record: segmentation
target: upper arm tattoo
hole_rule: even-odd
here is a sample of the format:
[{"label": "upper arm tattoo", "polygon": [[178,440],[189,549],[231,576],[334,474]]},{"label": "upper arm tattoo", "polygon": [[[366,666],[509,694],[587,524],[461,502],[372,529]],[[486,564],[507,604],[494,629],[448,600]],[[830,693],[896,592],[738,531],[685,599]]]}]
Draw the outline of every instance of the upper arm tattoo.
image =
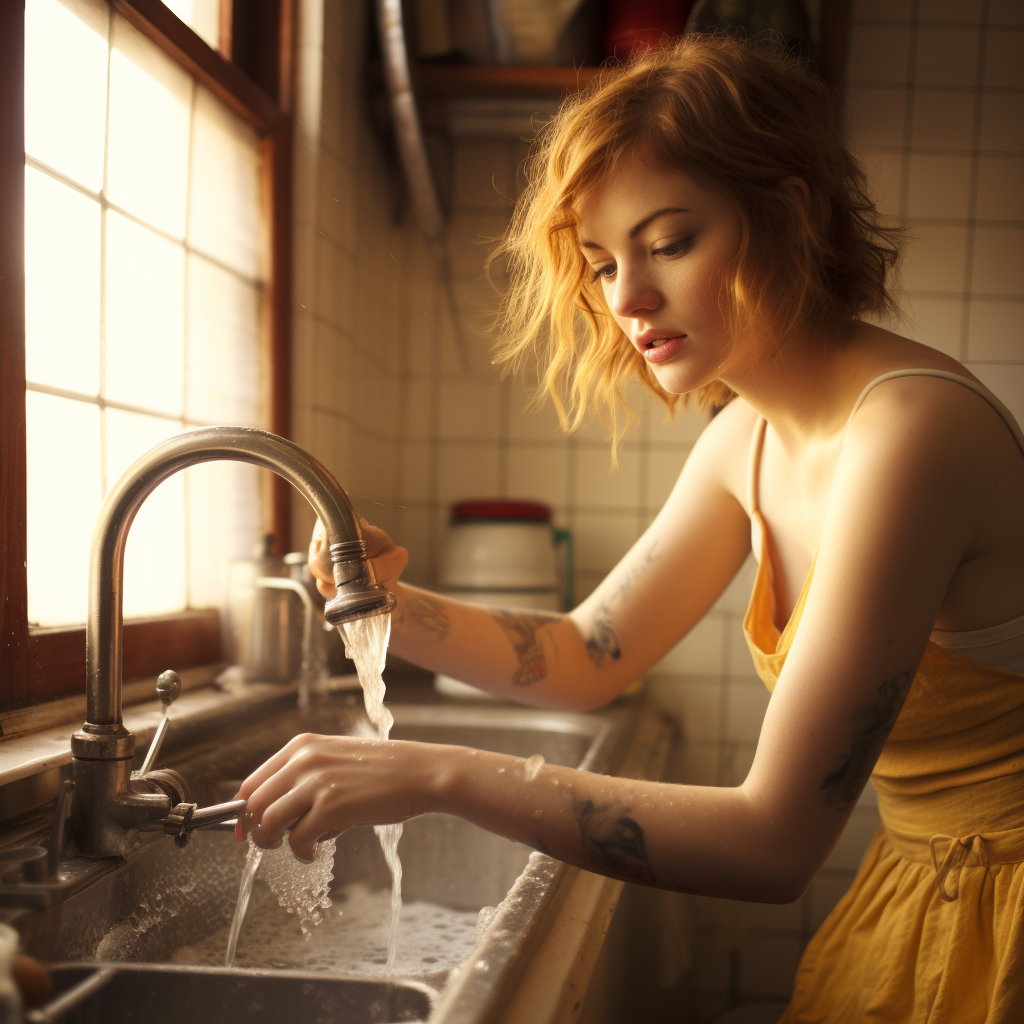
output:
[{"label": "upper arm tattoo", "polygon": [[512,677],[512,686],[527,687],[546,677],[548,670],[547,659],[542,641],[538,636],[538,630],[544,626],[561,620],[561,616],[553,613],[535,612],[514,612],[500,609],[492,611],[492,616],[508,637],[520,665]]},{"label": "upper arm tattoo", "polygon": [[618,587],[607,600],[601,602],[594,617],[590,636],[585,641],[587,653],[592,662],[599,668],[608,657],[616,661],[622,656],[621,646],[612,615],[611,606],[614,601],[625,601],[639,576],[660,556],[655,556],[656,540],[647,553],[643,561],[626,572]]},{"label": "upper arm tattoo", "polygon": [[451,621],[442,603],[426,596],[415,596],[405,604],[400,617],[400,621],[403,625],[410,621],[415,623],[434,636],[439,641],[445,639],[450,631]]},{"label": "upper arm tattoo", "polygon": [[848,755],[840,765],[826,776],[820,788],[825,794],[825,805],[844,812],[855,804],[871,773],[874,763],[897,719],[911,685],[912,677],[908,670],[885,682],[878,688],[878,697],[867,713],[863,723],[852,736]]},{"label": "upper arm tattoo", "polygon": [[636,820],[628,815],[629,808],[613,804],[597,805],[590,799],[574,801],[573,812],[579,828],[581,848],[596,868],[614,876],[653,885],[658,885],[648,860],[643,830]]}]

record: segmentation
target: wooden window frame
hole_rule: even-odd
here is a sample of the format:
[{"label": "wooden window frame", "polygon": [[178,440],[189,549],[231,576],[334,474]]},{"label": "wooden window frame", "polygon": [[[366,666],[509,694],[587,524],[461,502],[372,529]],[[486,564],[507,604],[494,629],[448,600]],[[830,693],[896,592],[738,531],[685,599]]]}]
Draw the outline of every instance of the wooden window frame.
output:
[{"label": "wooden window frame", "polygon": [[[25,388],[24,199],[24,4],[0,2],[0,170],[0,509],[5,523],[0,560],[0,710],[82,692],[85,681],[85,627],[30,628],[27,616],[27,572]],[[277,37],[276,68],[260,68],[259,79],[276,83],[276,96],[271,96],[231,61],[231,0],[223,0],[219,51],[212,48],[158,0],[109,0],[113,9],[158,46],[258,132],[262,145],[265,213],[270,245],[269,276],[263,297],[265,396],[272,431],[287,437],[290,431],[291,353],[291,105],[293,72],[294,0],[243,0],[237,11],[254,12]],[[124,623],[124,673],[126,679],[215,662],[221,659],[219,612],[213,608]],[[265,514],[279,554],[284,552],[290,536],[290,493],[286,482],[272,475]]]}]

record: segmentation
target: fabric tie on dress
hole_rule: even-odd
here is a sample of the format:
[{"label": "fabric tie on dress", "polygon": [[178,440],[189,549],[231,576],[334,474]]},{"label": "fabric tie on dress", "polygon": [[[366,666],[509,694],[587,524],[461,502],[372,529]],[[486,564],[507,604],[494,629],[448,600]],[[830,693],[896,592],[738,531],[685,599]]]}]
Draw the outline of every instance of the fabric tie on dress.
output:
[{"label": "fabric tie on dress", "polygon": [[[984,839],[978,834],[961,838],[955,838],[937,833],[930,839],[929,844],[933,866],[936,872],[935,886],[941,899],[946,902],[954,902],[958,899],[959,893],[961,872],[971,854],[975,854],[975,864],[988,868],[990,863]],[[939,849],[946,843],[946,853],[939,862]]]}]

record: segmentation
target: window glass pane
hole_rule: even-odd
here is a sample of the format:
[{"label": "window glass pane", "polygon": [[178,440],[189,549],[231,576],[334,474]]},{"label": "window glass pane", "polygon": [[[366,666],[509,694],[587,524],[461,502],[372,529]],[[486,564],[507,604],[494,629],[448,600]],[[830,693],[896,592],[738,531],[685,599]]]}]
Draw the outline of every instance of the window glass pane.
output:
[{"label": "window glass pane", "polygon": [[219,49],[220,0],[164,0],[165,5],[182,21],[190,27],[214,49]]},{"label": "window glass pane", "polygon": [[189,244],[223,262],[243,274],[254,278],[260,274],[261,231],[259,142],[255,132],[231,113],[205,89],[197,88],[193,137],[191,189],[188,234]]},{"label": "window glass pane", "polygon": [[105,394],[106,399],[181,416],[183,402],[184,316],[184,249],[113,211],[107,211],[107,239]]},{"label": "window glass pane", "polygon": [[104,129],[106,109],[108,9],[101,3],[72,2],[66,7],[54,0],[27,0],[25,14],[25,152],[97,193],[103,184]]},{"label": "window glass pane", "polygon": [[87,606],[88,562],[91,534],[101,503],[99,408],[92,404],[30,392],[26,396],[27,470],[27,516],[28,620],[43,625],[59,625],[85,621]]},{"label": "window glass pane", "polygon": [[254,546],[263,533],[261,493],[261,469],[240,463],[224,461],[203,464],[185,469],[189,539],[188,597],[190,608],[220,606],[224,599],[228,560],[251,558]]},{"label": "window glass pane", "polygon": [[[155,615],[181,610],[186,606],[186,541],[184,479],[179,472],[161,484],[144,503],[131,527],[125,553],[124,592],[124,617]],[[163,440],[182,431],[181,424],[169,420],[107,408],[105,428],[108,486],[112,486],[135,460]]]},{"label": "window glass pane", "polygon": [[228,423],[255,426],[262,426],[258,333],[260,293],[249,284],[199,256],[193,254],[189,256],[188,293],[188,352],[186,416],[189,421],[199,423]]},{"label": "window glass pane", "polygon": [[189,125],[193,80],[151,42],[117,16],[113,22],[113,48],[111,52],[107,196],[111,202],[178,238],[184,236],[189,144]]},{"label": "window glass pane", "polygon": [[25,168],[25,243],[26,371],[27,380],[90,395],[98,394],[100,373],[100,204],[32,168]]}]

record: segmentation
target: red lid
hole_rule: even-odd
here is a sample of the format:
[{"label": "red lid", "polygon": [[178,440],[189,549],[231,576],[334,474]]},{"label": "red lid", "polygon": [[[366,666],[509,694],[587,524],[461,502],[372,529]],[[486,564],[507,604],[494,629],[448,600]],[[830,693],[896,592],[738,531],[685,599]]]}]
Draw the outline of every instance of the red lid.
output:
[{"label": "red lid", "polygon": [[478,519],[499,520],[550,520],[552,513],[549,507],[541,503],[498,499],[499,500],[476,500],[461,502],[452,506],[452,520]]}]

